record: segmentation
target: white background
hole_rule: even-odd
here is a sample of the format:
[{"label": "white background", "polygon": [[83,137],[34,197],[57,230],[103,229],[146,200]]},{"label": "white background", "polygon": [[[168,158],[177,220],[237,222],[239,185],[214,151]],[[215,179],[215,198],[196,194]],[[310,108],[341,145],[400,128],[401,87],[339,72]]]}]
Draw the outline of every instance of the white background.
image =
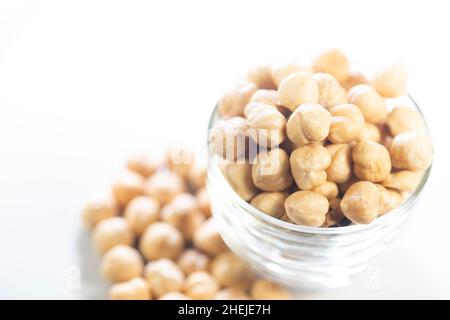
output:
[{"label": "white background", "polygon": [[[257,63],[313,53],[328,47],[341,47],[358,61],[381,62],[400,59],[410,72],[409,91],[423,108],[431,128],[435,146],[435,160],[431,177],[412,220],[397,249],[348,287],[338,290],[300,294],[312,298],[450,298],[450,239],[449,184],[450,176],[449,117],[450,49],[448,41],[449,24],[447,1],[229,1],[0,1],[0,298],[102,298],[103,292],[87,236],[81,230],[79,215],[82,204],[91,194],[108,186],[130,153],[145,150],[161,151],[163,146],[175,143],[187,143],[200,150],[205,142],[207,119],[219,94],[249,67]],[[82,288],[78,290],[67,285],[72,266],[81,266]]]}]

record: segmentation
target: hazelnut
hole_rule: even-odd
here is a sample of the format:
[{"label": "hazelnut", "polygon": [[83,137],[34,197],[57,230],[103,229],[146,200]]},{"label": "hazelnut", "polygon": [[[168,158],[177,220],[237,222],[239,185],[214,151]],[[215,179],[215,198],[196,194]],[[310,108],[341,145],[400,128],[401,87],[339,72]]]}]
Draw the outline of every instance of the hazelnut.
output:
[{"label": "hazelnut", "polygon": [[227,119],[218,121],[211,130],[210,135],[210,146],[213,151],[224,159],[233,160],[240,158],[245,154],[246,148],[247,126],[246,118],[238,117],[234,117]]},{"label": "hazelnut", "polygon": [[292,63],[281,64],[277,66],[275,66],[272,70],[272,77],[276,87],[279,87],[282,81],[288,76],[294,73],[303,72],[311,72],[311,69],[307,67],[292,62]]},{"label": "hazelnut", "polygon": [[279,98],[283,106],[287,107],[290,111],[294,111],[299,105],[306,103],[317,103],[319,100],[319,89],[317,84],[314,80],[311,73],[307,72],[297,72],[299,73],[294,73],[286,77],[281,83],[278,89]]},{"label": "hazelnut", "polygon": [[339,194],[339,190],[337,184],[333,182],[327,181],[325,181],[325,182],[318,186],[314,187],[311,191],[321,194],[329,200],[335,199],[338,195]]},{"label": "hazelnut", "polygon": [[386,67],[378,71],[374,76],[372,80],[372,83],[375,89],[383,96],[389,98],[393,98],[398,97],[406,93],[407,77],[406,71],[400,63],[397,63]]},{"label": "hazelnut", "polygon": [[354,71],[350,71],[349,75],[348,76],[345,80],[341,82],[342,87],[346,90],[348,91],[349,90],[353,87],[357,85],[362,84],[368,83],[368,81],[364,75],[360,72]]},{"label": "hazelnut", "polygon": [[139,245],[140,251],[147,260],[153,260],[163,258],[176,259],[182,252],[184,245],[184,240],[181,232],[170,224],[163,222],[156,222],[147,227],[147,228],[142,235]]},{"label": "hazelnut", "polygon": [[361,180],[358,179],[358,178],[353,175],[351,175],[348,180],[342,183],[339,183],[338,185],[340,193],[343,194],[355,183]]},{"label": "hazelnut", "polygon": [[247,133],[258,145],[271,148],[277,146],[285,139],[286,121],[285,117],[275,108],[269,105],[265,105],[261,104],[261,106],[250,111],[247,116]]},{"label": "hazelnut", "polygon": [[290,172],[289,155],[282,149],[277,148],[269,151],[264,151],[259,153],[252,167],[252,178],[255,186],[262,190],[271,192],[282,191],[288,188],[292,184],[293,180]]},{"label": "hazelnut", "polygon": [[193,300],[184,294],[179,292],[178,292],[168,292],[159,297],[158,301],[159,300]]},{"label": "hazelnut", "polygon": [[387,178],[391,170],[391,159],[388,150],[383,145],[370,141],[362,141],[357,143],[353,149],[352,156],[354,165],[353,166],[355,175],[362,180],[377,182],[381,181]]},{"label": "hazelnut", "polygon": [[188,276],[186,280],[185,291],[188,296],[195,300],[207,300],[212,299],[218,290],[219,286],[216,280],[208,273],[204,271],[195,271]]},{"label": "hazelnut", "polygon": [[390,148],[390,153],[393,167],[401,169],[416,171],[425,170],[431,165],[433,154],[432,146],[430,138],[426,133],[411,131],[412,132],[401,133],[393,138]]},{"label": "hazelnut", "polygon": [[99,196],[86,203],[82,211],[82,219],[85,226],[90,230],[92,229],[101,221],[118,215],[118,210],[116,202],[113,196],[109,194]]},{"label": "hazelnut", "polygon": [[194,234],[193,243],[195,247],[209,255],[214,256],[228,249],[222,238],[219,233],[216,223],[211,217],[198,228]]},{"label": "hazelnut", "polygon": [[196,197],[196,201],[198,208],[202,211],[206,218],[211,216],[211,212],[209,195],[206,189],[206,188],[203,187],[197,191]]},{"label": "hazelnut", "polygon": [[144,190],[147,195],[155,199],[162,205],[167,203],[174,197],[178,194],[185,191],[185,184],[182,178],[177,174],[173,172],[169,171],[161,171],[157,172],[147,180],[144,186]]},{"label": "hazelnut", "polygon": [[184,274],[188,275],[196,271],[204,271],[208,270],[209,266],[209,257],[199,251],[195,249],[188,249],[183,252],[179,258],[178,257],[177,263],[180,268],[184,273]]},{"label": "hazelnut", "polygon": [[167,151],[166,156],[166,162],[169,169],[185,179],[188,175],[195,162],[194,156],[192,151],[184,148],[176,147],[178,148],[172,148]]},{"label": "hazelnut", "polygon": [[396,136],[401,133],[412,131],[418,131],[424,129],[424,123],[421,116],[418,111],[414,110],[411,108],[404,106],[400,106],[392,109],[388,116],[386,123],[392,135]]},{"label": "hazelnut", "polygon": [[243,116],[243,112],[245,105],[249,102],[252,95],[258,88],[256,84],[252,82],[244,81],[240,81],[236,86],[225,93],[220,100],[218,104],[218,111],[221,116],[225,118],[228,118],[236,116]]},{"label": "hazelnut", "polygon": [[221,253],[214,258],[211,265],[211,270],[212,274],[221,286],[231,287],[244,290],[247,290],[250,286],[254,278],[254,274],[242,260],[230,251]]},{"label": "hazelnut", "polygon": [[285,214],[284,203],[289,194],[284,192],[263,192],[252,198],[251,205],[269,215],[276,218],[279,218]]},{"label": "hazelnut", "polygon": [[128,281],[141,275],[143,271],[143,261],[138,251],[130,246],[118,245],[107,251],[102,258],[101,265],[101,272],[104,278],[114,283]]},{"label": "hazelnut", "polygon": [[319,72],[328,73],[332,75],[341,82],[346,80],[349,74],[349,61],[345,54],[341,50],[337,49],[330,49],[317,56],[313,64],[313,68],[315,72]]},{"label": "hazelnut", "polygon": [[379,191],[374,183],[366,181],[361,181],[355,183],[349,187],[341,201],[340,206],[343,213],[348,219],[355,223],[362,224],[367,224],[375,220],[379,213]]},{"label": "hazelnut", "polygon": [[384,179],[381,183],[384,187],[392,189],[396,189],[400,191],[405,191],[410,192],[414,191],[421,180],[424,172],[418,171],[411,171],[403,170],[391,173],[390,173],[386,179]]},{"label": "hazelnut", "polygon": [[147,226],[157,221],[159,217],[159,211],[160,207],[158,202],[152,198],[145,196],[138,196],[129,203],[125,209],[124,213],[124,217],[132,231],[137,235],[141,235],[143,231],[147,228]]},{"label": "hazelnut", "polygon": [[319,142],[323,140],[328,136],[331,123],[331,115],[325,108],[318,104],[310,103],[299,105],[289,118],[287,124],[287,134],[289,139],[298,146],[300,146],[314,142]]},{"label": "hazelnut", "polygon": [[176,264],[172,261],[168,259],[161,259],[147,263],[145,269],[145,277],[154,296],[158,298],[169,292],[177,292],[182,290],[184,286],[185,279],[183,273]]},{"label": "hazelnut", "polygon": [[339,183],[343,183],[349,180],[352,174],[352,149],[350,145],[346,144],[330,144],[325,147],[329,153],[331,158],[331,162],[328,168],[326,169],[327,179],[332,182]]},{"label": "hazelnut", "polygon": [[396,191],[388,189],[382,186],[383,185],[376,184],[379,194],[379,211],[378,216],[381,216],[389,212],[394,209],[400,205],[402,201],[402,197],[400,193]]},{"label": "hazelnut", "polygon": [[251,290],[251,295],[252,299],[259,300],[288,300],[292,299],[290,292],[284,288],[272,282],[263,279],[259,279],[252,285]]},{"label": "hazelnut", "polygon": [[336,198],[329,201],[329,210],[327,214],[326,215],[325,221],[322,225],[322,227],[332,227],[339,226],[339,225],[345,218],[340,207],[340,205],[341,199]]},{"label": "hazelnut", "polygon": [[108,295],[111,300],[151,300],[151,295],[150,290],[147,283],[144,279],[140,277],[136,277],[128,281],[112,285],[109,291]]},{"label": "hazelnut", "polygon": [[341,86],[337,79],[330,74],[326,73],[316,73],[312,76],[318,86],[319,90],[319,99],[318,103],[324,107],[328,108],[338,104],[344,104],[348,102],[347,96],[347,92]]},{"label": "hazelnut", "polygon": [[336,143],[346,143],[357,139],[363,129],[365,121],[363,116],[361,112],[358,107],[352,104],[343,104],[331,107],[329,110],[332,116],[332,121],[328,138],[331,142]]},{"label": "hazelnut", "polygon": [[147,154],[138,154],[129,158],[127,162],[127,168],[132,171],[144,177],[148,177],[153,174],[156,170],[158,165],[154,158],[151,156]]},{"label": "hazelnut", "polygon": [[206,168],[203,166],[197,165],[193,165],[195,166],[192,166],[188,173],[187,179],[190,187],[193,190],[198,190],[204,187],[205,187],[206,177]]},{"label": "hazelnut", "polygon": [[273,90],[259,89],[251,96],[250,103],[245,107],[244,111],[244,115],[248,115],[248,112],[246,112],[247,106],[253,103],[257,104],[258,103],[259,103],[272,106],[277,108],[281,106],[281,103],[278,97],[278,93],[277,90]]},{"label": "hazelnut", "polygon": [[252,178],[252,165],[244,163],[230,163],[225,166],[224,173],[225,177],[230,185],[238,195],[246,201],[249,201],[257,194],[258,190],[254,184]]},{"label": "hazelnut", "polygon": [[324,222],[329,208],[329,203],[326,197],[320,194],[310,191],[299,191],[292,194],[286,199],[285,204],[286,213],[291,220],[297,224],[308,226],[317,227],[321,226]]},{"label": "hazelnut", "polygon": [[363,115],[365,120],[372,123],[376,124],[380,124],[385,122],[387,118],[388,114],[388,110],[385,102],[383,97],[377,93],[377,91],[371,86],[367,84],[361,84],[355,86],[351,88],[348,94],[349,99],[349,103],[356,105],[360,110]]},{"label": "hazelnut", "polygon": [[115,246],[120,245],[132,245],[134,241],[134,235],[131,229],[125,219],[121,217],[112,217],[104,220],[98,223],[95,228],[92,236],[94,244],[98,251],[102,254]]},{"label": "hazelnut", "polygon": [[143,190],[144,178],[140,175],[132,171],[128,170],[121,174],[113,185],[112,188],[114,196],[119,206],[124,207],[135,197],[142,194]]},{"label": "hazelnut", "polygon": [[214,299],[215,300],[250,300],[250,297],[243,291],[239,289],[233,288],[227,288],[220,290],[215,294]]},{"label": "hazelnut", "polygon": [[259,88],[264,89],[275,89],[276,87],[272,77],[272,70],[270,66],[266,65],[258,65],[248,71],[247,75],[247,79],[251,82],[255,83]]},{"label": "hazelnut", "polygon": [[371,141],[378,142],[378,144],[381,140],[381,133],[379,128],[375,125],[369,122],[366,122],[360,134],[357,139],[357,141]]}]

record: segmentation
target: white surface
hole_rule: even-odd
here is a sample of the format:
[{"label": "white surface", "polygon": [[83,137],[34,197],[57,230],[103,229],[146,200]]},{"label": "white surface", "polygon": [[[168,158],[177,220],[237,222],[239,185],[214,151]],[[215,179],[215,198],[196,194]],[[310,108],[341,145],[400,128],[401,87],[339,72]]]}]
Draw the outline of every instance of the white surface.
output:
[{"label": "white surface", "polygon": [[[99,279],[87,236],[80,230],[79,209],[91,193],[108,186],[129,153],[147,149],[156,151],[171,143],[190,143],[200,150],[205,139],[207,118],[219,94],[251,65],[320,50],[332,46],[343,47],[351,56],[381,62],[387,58],[400,59],[410,72],[409,90],[423,109],[431,126],[435,147],[435,161],[432,174],[411,222],[398,248],[386,257],[349,287],[334,291],[301,294],[313,298],[450,298],[450,260],[448,246],[450,242],[448,200],[450,175],[448,77],[450,71],[448,35],[449,26],[447,1],[303,1],[222,1],[166,1],[162,2],[136,1],[0,1],[0,298],[101,298],[104,292]],[[81,290],[69,285],[74,283],[74,266],[81,266]]]}]

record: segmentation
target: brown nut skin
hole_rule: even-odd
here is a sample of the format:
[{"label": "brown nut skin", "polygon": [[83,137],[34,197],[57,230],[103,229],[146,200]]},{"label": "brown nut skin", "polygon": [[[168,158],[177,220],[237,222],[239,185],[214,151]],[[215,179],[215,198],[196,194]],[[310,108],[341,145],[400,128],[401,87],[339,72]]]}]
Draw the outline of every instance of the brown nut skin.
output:
[{"label": "brown nut skin", "polygon": [[357,139],[357,141],[372,141],[380,143],[381,139],[381,133],[379,127],[369,122],[366,122],[360,134]]},{"label": "brown nut skin", "polygon": [[160,206],[158,202],[154,199],[150,197],[144,196],[138,196],[129,203],[125,209],[124,213],[124,217],[132,231],[137,235],[140,236],[147,227],[151,224],[157,221],[159,217],[159,212]]},{"label": "brown nut skin", "polygon": [[177,174],[173,172],[169,171],[159,171],[150,177],[145,183],[144,188],[145,194],[155,199],[162,205],[167,203],[174,197],[178,194],[184,192],[186,188],[184,180]]},{"label": "brown nut skin", "polygon": [[325,222],[323,223],[321,227],[334,227],[339,226],[339,225],[345,218],[340,207],[340,205],[341,199],[336,198],[329,201],[329,210],[326,216]]},{"label": "brown nut skin", "polygon": [[168,259],[160,259],[148,263],[145,268],[145,278],[148,283],[153,295],[158,298],[169,292],[178,292],[182,290],[184,286],[185,278],[183,273],[176,264],[172,261]]},{"label": "brown nut skin", "polygon": [[224,175],[226,179],[230,185],[238,195],[246,201],[250,201],[258,192],[258,190],[253,182],[252,175],[252,164],[234,163],[230,163],[225,166]]},{"label": "brown nut skin", "polygon": [[224,118],[230,118],[236,116],[243,116],[243,111],[245,106],[249,102],[251,97],[258,87],[255,83],[247,81],[241,81],[231,89],[225,93],[219,101],[218,106],[218,111],[220,115]]},{"label": "brown nut skin", "polygon": [[114,283],[128,281],[141,275],[144,267],[142,259],[138,251],[132,247],[123,245],[118,245],[106,252],[101,261],[101,272],[104,278]]},{"label": "brown nut skin", "polygon": [[260,65],[252,68],[251,68],[247,74],[247,80],[256,84],[259,88],[264,89],[276,89],[276,86],[273,80],[272,75],[272,68],[268,65]]},{"label": "brown nut skin", "polygon": [[272,148],[282,143],[286,136],[286,118],[275,108],[273,106],[260,104],[261,106],[253,109],[248,113],[246,122],[247,126],[247,134],[259,145],[265,147]]},{"label": "brown nut skin", "polygon": [[211,264],[211,272],[214,277],[221,286],[230,287],[243,290],[247,290],[249,288],[255,277],[253,273],[246,264],[246,263],[230,251],[221,253],[215,257]]},{"label": "brown nut skin", "polygon": [[308,67],[306,67],[297,63],[291,62],[290,63],[286,63],[275,66],[272,69],[272,78],[277,88],[278,88],[283,80],[288,76],[294,73],[303,72],[311,72],[312,70]]},{"label": "brown nut skin", "polygon": [[100,195],[92,199],[83,207],[82,214],[82,219],[85,226],[88,230],[92,230],[99,222],[112,217],[117,216],[119,212],[118,209],[117,204],[114,198],[111,194],[106,194],[104,195]]},{"label": "brown nut skin", "polygon": [[318,186],[314,187],[311,191],[318,193],[324,196],[325,197],[330,201],[333,199],[337,198],[339,191],[337,184],[333,182],[327,181],[325,181],[325,182]]},{"label": "brown nut skin", "polygon": [[209,255],[214,256],[218,254],[227,250],[228,248],[220,235],[216,222],[211,218],[209,218],[198,228],[194,234],[193,243],[196,248]]},{"label": "brown nut skin", "polygon": [[250,300],[250,297],[243,291],[239,289],[233,288],[227,288],[220,290],[215,294],[214,299],[215,300]]},{"label": "brown nut skin", "polygon": [[352,152],[353,166],[353,170],[356,176],[362,180],[374,182],[380,182],[387,178],[391,170],[391,161],[389,152],[383,145],[370,141],[362,141],[357,143]]},{"label": "brown nut skin", "polygon": [[368,83],[368,81],[366,77],[360,72],[354,71],[350,71],[348,78],[341,82],[342,87],[346,90],[348,91],[349,90],[353,87],[357,85],[362,84]]},{"label": "brown nut skin", "polygon": [[395,172],[389,174],[387,178],[382,181],[380,184],[387,188],[410,192],[414,191],[421,180],[423,175],[423,171],[411,171],[404,170]]},{"label": "brown nut skin", "polygon": [[371,82],[374,87],[383,97],[392,98],[398,97],[406,93],[407,80],[407,76],[406,71],[403,66],[399,63],[395,63],[380,70],[375,74]]},{"label": "brown nut skin", "polygon": [[144,279],[140,277],[136,277],[128,281],[112,285],[109,290],[108,295],[111,300],[151,300],[151,293],[147,283]]},{"label": "brown nut skin", "polygon": [[326,170],[327,175],[327,179],[332,182],[339,183],[343,183],[347,181],[351,178],[352,174],[352,147],[348,144],[331,144],[324,147],[329,153],[331,158],[331,162],[329,166]]},{"label": "brown nut skin", "polygon": [[348,219],[357,224],[367,224],[375,220],[379,213],[379,191],[374,183],[367,181],[359,181],[354,184],[346,191],[344,196],[341,201],[340,206],[343,213]]},{"label": "brown nut skin", "polygon": [[346,143],[357,139],[363,129],[365,121],[363,115],[357,106],[350,104],[344,104],[331,107],[329,110],[332,116],[332,121],[328,138],[331,142],[336,143]]},{"label": "brown nut skin", "polygon": [[256,208],[273,217],[279,218],[285,214],[284,203],[289,194],[285,192],[262,192],[253,198],[250,204]]},{"label": "brown nut skin", "polygon": [[264,191],[271,192],[283,191],[290,187],[293,182],[292,176],[290,172],[289,155],[282,149],[277,148],[269,151],[264,151],[259,153],[254,164],[252,166],[252,177],[254,185],[258,188]]},{"label": "brown nut skin", "polygon": [[195,158],[192,150],[187,149],[180,147],[172,147],[167,150],[165,159],[168,168],[182,177],[186,179],[188,176],[190,169],[194,166],[195,162]]},{"label": "brown nut skin", "polygon": [[192,300],[191,298],[184,294],[179,292],[168,292],[159,297],[158,300]]},{"label": "brown nut skin", "polygon": [[151,155],[147,154],[138,154],[129,158],[126,165],[127,165],[128,170],[130,170],[134,172],[139,174],[144,177],[148,177],[153,174],[156,170],[158,166],[157,162]]},{"label": "brown nut skin", "polygon": [[102,254],[114,247],[118,245],[132,245],[134,241],[134,235],[130,227],[123,217],[112,217],[99,222],[96,226],[93,231],[92,238],[95,246],[99,253]]},{"label": "brown nut skin", "polygon": [[378,124],[384,123],[386,121],[388,114],[388,110],[384,98],[371,86],[367,84],[360,84],[350,89],[348,96],[349,103],[356,105],[362,113],[366,121],[371,123]]},{"label": "brown nut skin", "polygon": [[399,106],[392,109],[388,116],[386,123],[392,135],[395,136],[401,133],[412,131],[416,131],[424,129],[424,122],[419,112],[409,107],[405,106]]},{"label": "brown nut skin", "polygon": [[431,164],[433,156],[433,151],[430,137],[426,133],[413,131],[411,132],[401,133],[393,138],[390,148],[390,152],[393,168],[415,171],[419,171],[426,170]]},{"label": "brown nut skin", "polygon": [[195,300],[207,300],[212,299],[219,289],[219,286],[217,282],[208,272],[202,271],[195,271],[188,276],[186,280],[185,289],[185,293],[191,298]]},{"label": "brown nut skin", "polygon": [[306,103],[318,103],[319,99],[319,89],[317,84],[312,77],[312,74],[308,72],[298,72],[300,73],[295,73],[288,76],[282,81],[278,89],[278,95],[282,105],[289,109],[290,111],[294,111],[300,105]]},{"label": "brown nut skin", "polygon": [[331,114],[323,107],[320,104],[309,103],[301,105],[292,113],[287,122],[287,136],[292,142],[299,146],[315,142],[319,142],[326,139],[329,133],[331,122]]},{"label": "brown nut skin", "polygon": [[331,158],[329,153],[322,145],[315,143],[297,148],[291,153],[290,158],[291,171],[297,186],[302,190],[310,190],[316,186],[320,185],[327,180],[327,175],[325,171],[329,166],[331,162]]},{"label": "brown nut skin", "polygon": [[252,299],[257,300],[288,300],[292,299],[290,292],[286,289],[272,282],[262,279],[258,279],[260,280],[255,281],[251,288],[251,295]]},{"label": "brown nut skin", "polygon": [[328,108],[338,104],[344,104],[348,102],[347,96],[347,92],[341,86],[337,79],[330,74],[326,73],[316,73],[312,76],[318,86],[319,90],[319,99],[318,103],[324,107]]},{"label": "brown nut skin", "polygon": [[383,215],[398,207],[402,202],[403,201],[402,196],[399,192],[394,190],[388,189],[382,186],[383,185],[376,184],[376,186],[379,192],[379,210],[378,217]]},{"label": "brown nut skin", "polygon": [[345,54],[339,49],[330,49],[317,56],[313,63],[313,68],[315,72],[319,72],[328,73],[334,76],[339,82],[345,81],[349,74],[349,61]]},{"label": "brown nut skin", "polygon": [[327,213],[329,209],[329,201],[323,195],[310,191],[299,191],[290,195],[285,202],[285,207],[287,215],[294,223],[301,225],[315,227],[321,226],[325,221]]},{"label": "brown nut skin", "polygon": [[143,190],[144,178],[138,174],[133,171],[127,170],[122,173],[115,182],[112,187],[113,194],[117,202],[120,207],[124,207],[135,197],[142,194]]},{"label": "brown nut skin", "polygon": [[211,216],[211,212],[209,195],[205,187],[199,189],[196,194],[196,202],[198,207],[203,213],[206,218],[210,217]]},{"label": "brown nut skin", "polygon": [[142,235],[139,245],[139,249],[146,260],[152,260],[164,258],[175,259],[182,253],[185,242],[181,232],[170,224],[163,222],[156,222],[147,227],[147,228]]},{"label": "brown nut skin", "polygon": [[208,256],[195,249],[186,249],[177,260],[177,264],[186,276],[196,271],[207,271],[209,267],[210,261]]},{"label": "brown nut skin", "polygon": [[246,149],[247,129],[247,123],[245,118],[241,117],[234,117],[224,120],[220,120],[215,124],[210,133],[209,146],[213,152],[225,159],[231,160],[235,160],[242,157],[245,153]]}]

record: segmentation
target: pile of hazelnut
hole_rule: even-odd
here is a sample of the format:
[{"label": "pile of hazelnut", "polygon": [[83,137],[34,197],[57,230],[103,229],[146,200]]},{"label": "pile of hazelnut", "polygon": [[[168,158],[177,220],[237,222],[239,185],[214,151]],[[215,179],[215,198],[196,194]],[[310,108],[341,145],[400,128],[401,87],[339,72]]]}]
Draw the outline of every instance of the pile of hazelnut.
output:
[{"label": "pile of hazelnut", "polygon": [[275,66],[259,66],[249,71],[246,78],[240,81],[220,99],[217,108],[220,118],[214,125],[210,133],[210,149],[224,160],[221,165],[224,176],[238,195],[255,207],[271,216],[296,224],[315,227],[334,227],[352,224],[366,224],[400,206],[420,182],[425,170],[431,165],[433,153],[432,146],[422,118],[415,108],[395,102],[406,93],[407,76],[402,64],[393,64],[377,71],[369,79],[359,72],[351,71],[348,58],[341,50],[331,49],[317,56],[310,67],[292,63]]},{"label": "pile of hazelnut", "polygon": [[211,214],[208,195],[205,189],[205,169],[195,163],[192,152],[177,149],[168,152],[165,163],[159,164],[149,155],[140,155],[130,159],[127,164],[127,168],[116,181],[106,196],[94,199],[85,205],[82,216],[85,226],[92,231],[92,237],[95,247],[102,258],[100,270],[104,278],[112,283],[109,292],[110,299],[158,299],[162,300],[203,299],[290,299],[290,293],[285,289],[269,281],[257,278],[246,264],[229,250],[219,234]]}]

